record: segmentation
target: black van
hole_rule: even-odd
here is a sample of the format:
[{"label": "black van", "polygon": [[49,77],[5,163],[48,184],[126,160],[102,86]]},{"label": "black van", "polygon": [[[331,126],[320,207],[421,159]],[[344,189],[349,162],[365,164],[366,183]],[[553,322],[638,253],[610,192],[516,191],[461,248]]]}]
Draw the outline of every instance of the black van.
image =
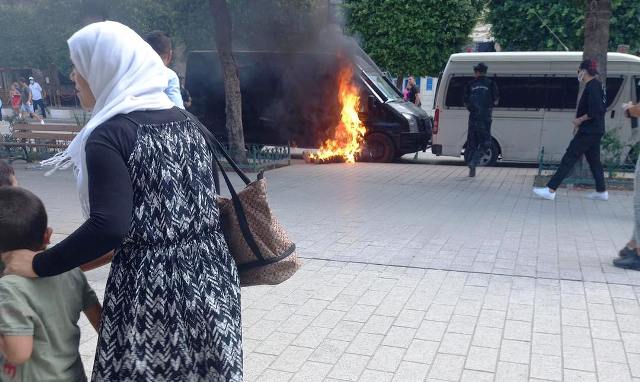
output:
[{"label": "black van", "polygon": [[[360,93],[360,118],[367,129],[364,159],[379,162],[389,162],[405,154],[427,149],[431,141],[432,121],[425,111],[411,103],[403,101],[401,94],[364,53],[350,58],[348,62],[336,54],[262,51],[235,51],[234,56],[239,69],[242,99],[243,124],[246,143],[288,145],[306,148],[318,147],[326,139],[331,137],[332,128],[336,126],[340,117],[338,94],[339,72],[347,65],[351,65]],[[186,85],[192,96],[192,112],[214,133],[224,139],[227,134],[225,126],[225,100],[223,74],[216,51],[192,51],[188,55]]]}]

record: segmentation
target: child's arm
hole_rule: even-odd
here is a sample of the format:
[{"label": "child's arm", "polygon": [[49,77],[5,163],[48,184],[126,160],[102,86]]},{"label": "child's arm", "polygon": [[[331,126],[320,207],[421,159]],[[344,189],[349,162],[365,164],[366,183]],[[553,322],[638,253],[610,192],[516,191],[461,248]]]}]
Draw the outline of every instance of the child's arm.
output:
[{"label": "child's arm", "polygon": [[94,269],[98,268],[111,262],[113,258],[114,254],[114,250],[94,260],[84,264],[80,266],[80,269],[84,272],[90,271]]},{"label": "child's arm", "polygon": [[5,359],[10,363],[17,366],[26,362],[30,359],[33,349],[33,336],[18,336],[0,335],[0,352],[3,354]]},{"label": "child's arm", "polygon": [[89,307],[83,311],[89,321],[97,332],[99,331],[100,321],[101,321],[102,307],[100,303],[98,303]]}]

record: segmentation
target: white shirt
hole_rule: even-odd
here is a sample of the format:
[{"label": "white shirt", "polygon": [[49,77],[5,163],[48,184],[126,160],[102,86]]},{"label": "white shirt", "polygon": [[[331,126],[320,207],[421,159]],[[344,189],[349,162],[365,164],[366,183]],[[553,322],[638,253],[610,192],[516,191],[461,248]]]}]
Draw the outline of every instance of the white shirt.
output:
[{"label": "white shirt", "polygon": [[42,89],[40,85],[36,82],[33,82],[35,83],[29,85],[30,90],[31,88],[32,95],[32,99],[33,101],[37,101],[42,99]]},{"label": "white shirt", "polygon": [[171,69],[167,67],[166,69],[168,77],[168,85],[164,92],[165,92],[172,102],[178,107],[185,110],[180,89],[180,84],[179,79],[176,73]]}]

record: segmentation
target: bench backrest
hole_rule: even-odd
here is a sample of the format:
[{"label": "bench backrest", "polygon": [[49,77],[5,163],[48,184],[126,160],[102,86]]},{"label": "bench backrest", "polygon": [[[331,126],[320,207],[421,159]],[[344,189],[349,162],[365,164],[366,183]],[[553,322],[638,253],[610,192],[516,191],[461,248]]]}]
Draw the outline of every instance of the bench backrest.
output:
[{"label": "bench backrest", "polygon": [[19,123],[14,125],[13,126],[13,136],[18,139],[28,139],[51,140],[71,141],[78,133],[82,128],[74,124],[35,124]]}]

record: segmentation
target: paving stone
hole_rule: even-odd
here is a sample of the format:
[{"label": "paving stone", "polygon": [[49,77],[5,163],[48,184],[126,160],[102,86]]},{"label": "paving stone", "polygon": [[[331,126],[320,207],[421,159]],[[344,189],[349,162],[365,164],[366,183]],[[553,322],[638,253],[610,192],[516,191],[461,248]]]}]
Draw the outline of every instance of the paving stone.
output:
[{"label": "paving stone", "polygon": [[369,369],[389,372],[394,373],[398,367],[405,353],[405,349],[387,346],[380,346],[377,350],[373,356],[368,366]]},{"label": "paving stone", "polygon": [[464,365],[465,358],[463,356],[459,356],[446,354],[437,354],[437,355],[429,373],[429,378],[450,381],[458,381],[461,377]]},{"label": "paving stone", "polygon": [[562,373],[562,361],[561,357],[538,354],[532,354],[531,361],[531,377],[553,381],[562,381],[563,374]]},{"label": "paving stone", "polygon": [[529,373],[529,366],[525,364],[521,364],[505,362],[500,361],[498,364],[496,376],[496,382],[513,382],[528,381]]},{"label": "paving stone", "polygon": [[331,369],[332,365],[316,362],[305,362],[291,380],[291,382],[322,382]]},{"label": "paving stone", "polygon": [[335,365],[329,374],[329,377],[349,381],[357,381],[367,365],[371,357],[353,354],[344,354]]},{"label": "paving stone", "polygon": [[434,341],[427,341],[418,339],[414,339],[405,353],[404,360],[417,363],[432,364],[438,348],[440,344]]},{"label": "paving stone", "polygon": [[462,355],[466,355],[468,351],[471,341],[471,335],[460,334],[456,333],[446,333],[443,338],[438,351],[440,353]]},{"label": "paving stone", "polygon": [[508,340],[504,339],[502,342],[500,352],[500,360],[503,361],[517,363],[529,364],[530,358],[530,343],[522,341]]},{"label": "paving stone", "polygon": [[396,382],[420,382],[424,381],[429,369],[429,365],[421,363],[402,361],[399,366],[394,376],[393,381]]},{"label": "paving stone", "polygon": [[469,369],[479,371],[484,371],[492,373],[496,371],[496,366],[498,354],[498,349],[488,348],[484,348],[472,346],[469,351],[465,365],[465,369]]}]

